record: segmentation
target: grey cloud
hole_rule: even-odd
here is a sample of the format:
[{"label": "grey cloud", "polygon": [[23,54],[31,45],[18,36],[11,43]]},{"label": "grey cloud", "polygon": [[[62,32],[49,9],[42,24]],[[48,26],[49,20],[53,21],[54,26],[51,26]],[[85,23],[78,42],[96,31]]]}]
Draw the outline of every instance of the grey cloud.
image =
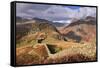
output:
[{"label": "grey cloud", "polygon": [[21,3],[17,3],[16,6],[17,4],[16,8],[17,16],[22,16],[19,14],[24,13],[26,13],[26,15],[29,14],[31,15],[32,13],[32,15],[37,13],[39,10],[39,12],[44,11],[50,7],[50,5],[45,5],[37,4],[33,4]]},{"label": "grey cloud", "polygon": [[58,6],[54,5],[44,5],[40,4],[42,5],[38,4],[31,4],[21,3],[17,3],[17,8],[16,6],[17,10],[17,16],[20,16],[26,18],[31,18],[36,17],[49,20],[54,21],[71,19],[72,18],[78,18],[76,19],[85,18],[87,16],[96,16],[96,8],[88,7],[81,7],[78,9],[74,9],[68,8],[66,5],[66,9],[64,6],[60,6],[56,5]]}]

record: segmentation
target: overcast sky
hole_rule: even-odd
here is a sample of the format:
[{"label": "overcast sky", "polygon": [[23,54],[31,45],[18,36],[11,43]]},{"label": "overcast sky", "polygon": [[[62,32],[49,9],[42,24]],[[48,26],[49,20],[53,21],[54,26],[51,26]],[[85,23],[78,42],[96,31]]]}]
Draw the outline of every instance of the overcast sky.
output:
[{"label": "overcast sky", "polygon": [[88,16],[92,16],[95,17],[96,15],[96,8],[94,7],[87,7],[73,6],[68,6],[54,5],[50,5],[36,4],[22,3],[17,3],[16,6],[16,15],[21,17],[30,19],[36,17],[49,20],[52,21],[61,21],[65,20],[74,19],[75,18],[76,19],[80,19],[84,18]]}]

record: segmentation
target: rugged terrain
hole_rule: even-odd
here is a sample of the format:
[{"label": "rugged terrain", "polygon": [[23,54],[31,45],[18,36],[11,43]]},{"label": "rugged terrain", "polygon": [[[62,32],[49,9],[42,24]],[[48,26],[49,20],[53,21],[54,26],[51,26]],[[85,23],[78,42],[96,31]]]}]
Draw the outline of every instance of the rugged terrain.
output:
[{"label": "rugged terrain", "polygon": [[85,61],[96,61],[96,22],[95,18],[91,17],[87,17],[87,18],[82,20],[78,20],[73,22],[67,26],[65,26],[61,28],[60,29],[55,26],[53,22],[47,20],[35,18],[31,19],[33,20],[27,21],[26,21],[23,23],[18,22],[16,25],[16,47],[17,45],[16,52],[16,61],[17,65],[24,65],[41,64],[58,63],[78,62]]}]

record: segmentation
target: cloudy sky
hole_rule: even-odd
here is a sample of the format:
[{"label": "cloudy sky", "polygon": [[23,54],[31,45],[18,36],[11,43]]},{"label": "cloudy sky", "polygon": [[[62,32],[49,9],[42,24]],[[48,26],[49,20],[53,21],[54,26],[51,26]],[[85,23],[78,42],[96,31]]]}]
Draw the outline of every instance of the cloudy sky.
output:
[{"label": "cloudy sky", "polygon": [[54,5],[50,5],[36,4],[22,3],[17,3],[16,6],[16,15],[21,17],[30,19],[35,17],[43,19],[46,19],[52,21],[64,21],[72,19],[80,19],[84,18],[88,16],[92,16],[95,17],[96,15],[96,8],[94,7],[87,7],[73,6],[68,6]]}]

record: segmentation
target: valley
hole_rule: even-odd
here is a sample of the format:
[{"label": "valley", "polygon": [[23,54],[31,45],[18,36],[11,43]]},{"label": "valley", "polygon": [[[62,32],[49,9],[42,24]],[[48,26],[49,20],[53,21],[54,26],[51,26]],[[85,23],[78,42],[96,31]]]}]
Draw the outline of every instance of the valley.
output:
[{"label": "valley", "polygon": [[80,20],[75,21],[69,24],[64,25],[65,23],[64,24],[58,23],[57,24],[47,20],[37,18],[33,18],[31,21],[27,20],[24,20],[24,23],[19,23],[21,22],[18,18],[18,23],[16,23],[16,64],[19,65],[26,65],[43,64],[61,63],[77,62],[96,61],[96,21],[95,21],[96,19],[92,17],[87,17],[86,19]]}]

